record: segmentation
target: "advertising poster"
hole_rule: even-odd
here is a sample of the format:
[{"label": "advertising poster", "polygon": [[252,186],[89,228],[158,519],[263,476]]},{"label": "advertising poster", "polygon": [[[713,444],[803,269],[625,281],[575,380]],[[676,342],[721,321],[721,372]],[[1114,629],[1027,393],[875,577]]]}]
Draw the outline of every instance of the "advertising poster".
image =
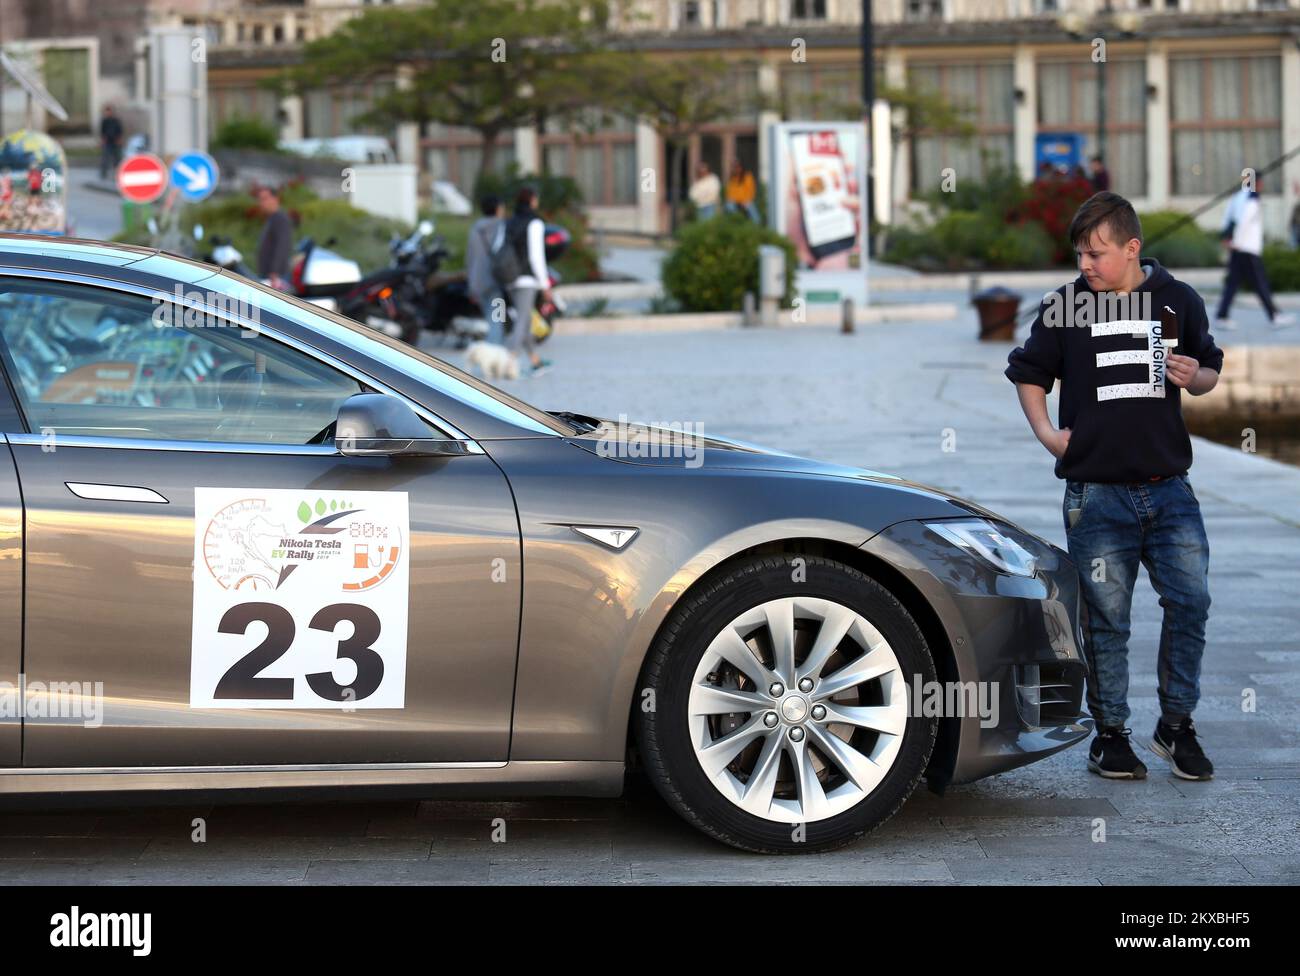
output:
[{"label": "advertising poster", "polygon": [[29,130],[19,130],[5,137],[0,144],[0,232],[63,235],[67,229],[67,215],[65,199],[66,162],[62,146],[46,133]]},{"label": "advertising poster", "polygon": [[809,304],[836,303],[847,297],[865,303],[866,291],[866,132],[862,122],[808,122],[778,123],[768,131],[773,174],[771,207],[773,228],[793,240],[798,258],[797,291]]}]

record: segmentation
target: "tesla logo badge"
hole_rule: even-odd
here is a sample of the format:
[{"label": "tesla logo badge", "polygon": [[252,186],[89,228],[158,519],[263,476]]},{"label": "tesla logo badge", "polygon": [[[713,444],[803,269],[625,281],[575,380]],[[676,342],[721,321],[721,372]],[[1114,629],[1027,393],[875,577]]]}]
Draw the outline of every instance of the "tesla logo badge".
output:
[{"label": "tesla logo badge", "polygon": [[635,527],[619,527],[570,525],[574,531],[600,544],[616,550],[620,550],[626,547],[640,531]]}]

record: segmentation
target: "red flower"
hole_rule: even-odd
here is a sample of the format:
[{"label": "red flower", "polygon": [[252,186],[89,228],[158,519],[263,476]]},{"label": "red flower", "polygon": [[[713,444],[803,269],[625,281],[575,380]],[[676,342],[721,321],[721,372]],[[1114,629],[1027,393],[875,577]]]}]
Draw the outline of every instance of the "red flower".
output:
[{"label": "red flower", "polygon": [[1045,229],[1055,242],[1053,261],[1058,264],[1066,263],[1073,255],[1073,246],[1066,238],[1069,224],[1078,208],[1095,191],[1086,179],[1053,177],[1034,181],[1031,185],[1022,205],[1007,216],[1007,222],[1013,224],[1037,223]]}]

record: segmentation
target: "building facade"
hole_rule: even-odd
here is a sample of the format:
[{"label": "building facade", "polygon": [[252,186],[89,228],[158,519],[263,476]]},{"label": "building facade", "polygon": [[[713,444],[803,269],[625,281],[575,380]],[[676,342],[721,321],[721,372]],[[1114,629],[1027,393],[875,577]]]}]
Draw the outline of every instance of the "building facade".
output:
[{"label": "building facade", "polygon": [[136,65],[143,37],[151,25],[174,19],[207,17],[212,10],[235,6],[235,0],[0,0],[0,47],[28,73],[39,79],[69,114],[67,119],[59,120],[28,100],[15,84],[5,84],[0,91],[0,128],[10,130],[26,126],[48,131],[70,145],[92,143],[97,139],[100,111],[109,103],[123,115],[129,129],[144,122],[148,115],[138,103]]},{"label": "building facade", "polygon": [[[1194,210],[1234,184],[1244,166],[1264,167],[1300,144],[1300,0],[874,0],[873,14],[878,90],[933,90],[966,111],[975,135],[964,139],[912,127],[899,109],[878,133],[873,152],[875,179],[887,188],[875,215],[884,222],[900,219],[949,167],[959,178],[977,176],[993,161],[1014,165],[1026,179],[1033,176],[1036,134],[1080,132],[1090,156],[1098,147],[1099,101],[1104,107],[1105,154],[1114,190],[1130,197],[1140,210]],[[764,97],[764,111],[745,111],[706,127],[688,141],[684,173],[669,173],[672,146],[638,119],[594,115],[580,126],[555,120],[518,130],[496,150],[496,166],[568,174],[578,182],[597,225],[653,234],[668,227],[668,201],[700,160],[722,173],[738,158],[764,181],[769,169],[762,135],[774,120],[810,118],[839,119],[861,116],[860,3],[849,0],[637,0],[629,13],[611,23],[611,31],[657,59],[688,58],[703,52],[731,61],[738,106],[754,91]],[[302,0],[296,3],[160,0],[148,6],[154,23],[195,25],[205,33],[209,54],[209,116],[213,129],[234,116],[253,116],[278,126],[285,138],[325,137],[362,131],[353,120],[394,79],[363,86],[344,85],[282,100],[258,83],[298,58],[299,47],[381,0]],[[387,132],[401,158],[470,192],[483,156],[474,131],[406,125]],[[1278,237],[1300,193],[1300,152],[1263,180],[1268,233]],[[644,173],[665,174],[647,193]],[[1206,226],[1218,221],[1221,207],[1205,213]]]}]

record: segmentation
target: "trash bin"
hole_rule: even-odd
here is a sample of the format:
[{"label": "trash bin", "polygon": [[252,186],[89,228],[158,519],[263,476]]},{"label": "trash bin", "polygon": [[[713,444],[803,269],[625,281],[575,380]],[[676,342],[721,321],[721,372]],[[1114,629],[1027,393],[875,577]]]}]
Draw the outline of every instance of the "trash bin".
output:
[{"label": "trash bin", "polygon": [[971,300],[979,315],[979,340],[984,341],[1014,341],[1021,295],[1001,286],[995,286],[979,292],[972,296]]}]

